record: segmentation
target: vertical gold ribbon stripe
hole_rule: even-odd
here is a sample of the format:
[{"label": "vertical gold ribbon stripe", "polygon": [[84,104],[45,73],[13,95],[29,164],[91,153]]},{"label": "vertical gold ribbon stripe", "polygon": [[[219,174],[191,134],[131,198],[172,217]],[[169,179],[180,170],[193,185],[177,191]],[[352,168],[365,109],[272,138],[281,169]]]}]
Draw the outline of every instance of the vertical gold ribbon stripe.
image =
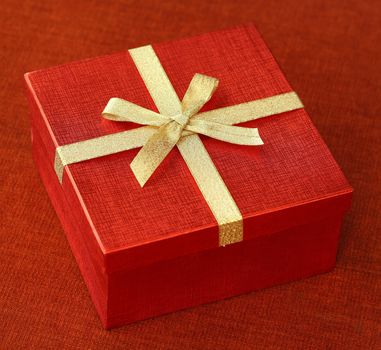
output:
[{"label": "vertical gold ribbon stripe", "polygon": [[162,114],[166,116],[174,116],[182,112],[181,103],[160,62],[151,45],[147,45],[139,48],[128,50],[156,106],[160,112]]},{"label": "vertical gold ribbon stripe", "polygon": [[200,138],[196,135],[192,135],[181,139],[177,145],[179,150],[199,188],[214,216],[219,226],[219,245],[222,246],[242,241],[243,239],[243,227],[242,216],[237,206],[219,173],[211,159]]},{"label": "vertical gold ribbon stripe", "polygon": [[[180,140],[177,145],[200,190],[214,215],[219,226],[219,244],[222,246],[243,240],[242,220],[242,216],[237,206],[200,139],[198,135],[195,134]],[[133,60],[154,102],[161,114],[166,115],[174,115],[182,113],[181,103],[175,91],[160,62],[151,46],[145,46],[130,51]]]}]

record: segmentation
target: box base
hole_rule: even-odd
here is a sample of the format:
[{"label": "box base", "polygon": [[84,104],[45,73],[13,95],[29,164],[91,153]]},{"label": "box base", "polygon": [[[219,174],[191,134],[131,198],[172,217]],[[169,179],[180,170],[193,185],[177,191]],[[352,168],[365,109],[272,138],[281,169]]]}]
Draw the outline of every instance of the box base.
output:
[{"label": "box base", "polygon": [[174,311],[218,300],[283,283],[300,279],[334,269],[341,222],[343,213],[333,215],[322,220],[269,235],[231,245],[197,253],[127,271],[123,270],[107,274],[98,259],[89,247],[91,240],[82,239],[92,233],[77,235],[89,229],[86,218],[76,217],[74,212],[70,210],[70,199],[66,198],[58,181],[51,181],[55,176],[53,169],[48,163],[42,142],[38,134],[34,132],[33,145],[34,158],[45,186],[65,230],[66,235],[104,327],[109,328],[160,315]]}]

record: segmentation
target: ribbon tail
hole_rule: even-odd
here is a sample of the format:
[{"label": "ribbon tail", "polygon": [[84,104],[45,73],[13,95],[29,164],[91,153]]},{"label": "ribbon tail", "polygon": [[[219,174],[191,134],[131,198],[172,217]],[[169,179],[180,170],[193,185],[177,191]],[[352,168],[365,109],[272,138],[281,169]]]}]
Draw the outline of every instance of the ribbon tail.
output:
[{"label": "ribbon tail", "polygon": [[177,122],[172,121],[160,127],[156,133],[150,137],[146,143],[131,162],[130,167],[142,188],[160,164],[174,147],[177,143],[181,136],[182,128]]},{"label": "ribbon tail", "polygon": [[260,136],[257,128],[249,128],[234,126],[226,125],[218,123],[205,121],[201,120],[192,120],[186,127],[185,129],[192,132],[205,135],[209,137],[234,144],[256,146],[264,144]]}]

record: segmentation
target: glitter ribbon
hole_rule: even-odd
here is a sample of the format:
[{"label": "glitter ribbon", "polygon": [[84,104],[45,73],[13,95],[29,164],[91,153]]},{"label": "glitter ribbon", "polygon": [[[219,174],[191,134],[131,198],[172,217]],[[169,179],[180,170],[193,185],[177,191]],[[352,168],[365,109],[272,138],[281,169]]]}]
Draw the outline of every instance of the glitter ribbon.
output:
[{"label": "glitter ribbon", "polygon": [[243,225],[241,213],[198,135],[202,134],[226,142],[243,145],[262,145],[263,143],[256,128],[237,127],[233,125],[264,117],[297,109],[304,108],[295,91],[249,102],[199,113],[200,109],[209,101],[218,85],[217,79],[200,74],[195,74],[181,102],[178,97],[151,45],[129,50],[134,62],[159,112],[157,113],[127,101],[117,98],[110,99],[102,114],[104,118],[116,121],[137,123],[145,126],[138,128],[57,147],[54,168],[61,183],[62,181],[64,166],[75,163],[135,148],[142,147],[130,165],[139,184],[143,187],[155,170],[172,149],[177,146],[219,226],[219,245],[223,246],[241,241],[243,237]]}]

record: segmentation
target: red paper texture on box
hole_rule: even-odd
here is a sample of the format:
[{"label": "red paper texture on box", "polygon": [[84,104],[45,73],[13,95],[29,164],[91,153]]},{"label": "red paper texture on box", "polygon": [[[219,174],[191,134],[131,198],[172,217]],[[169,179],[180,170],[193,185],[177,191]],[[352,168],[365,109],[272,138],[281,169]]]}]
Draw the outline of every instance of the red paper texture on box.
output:
[{"label": "red paper texture on box", "polygon": [[[130,164],[139,149],[132,150],[66,166],[61,187],[53,168],[56,147],[67,144],[138,127],[136,124],[115,122],[103,119],[100,114],[111,97],[118,97],[152,110],[157,110],[127,50],[126,52],[85,60],[26,74],[31,109],[34,157],[46,187],[58,214],[104,326],[111,327],[184,308],[324,272],[334,268],[340,226],[343,214],[349,207],[352,190],[303,108],[249,122],[241,125],[258,128],[265,145],[259,147],[235,145],[201,136],[202,141],[243,216],[244,241],[224,247],[218,247],[218,225],[178,150],[174,148],[142,189],[130,169]],[[183,96],[194,74],[201,73],[219,79],[219,86],[211,99],[201,111],[233,105],[293,91],[253,24],[168,43],[153,44],[153,48],[179,97]]]}]

